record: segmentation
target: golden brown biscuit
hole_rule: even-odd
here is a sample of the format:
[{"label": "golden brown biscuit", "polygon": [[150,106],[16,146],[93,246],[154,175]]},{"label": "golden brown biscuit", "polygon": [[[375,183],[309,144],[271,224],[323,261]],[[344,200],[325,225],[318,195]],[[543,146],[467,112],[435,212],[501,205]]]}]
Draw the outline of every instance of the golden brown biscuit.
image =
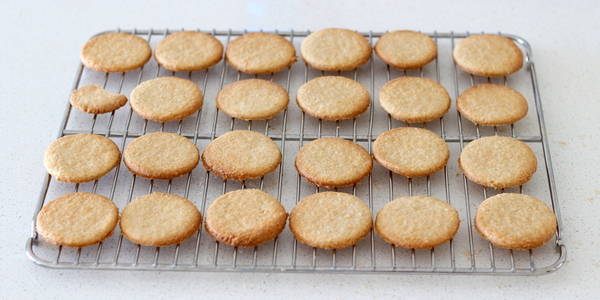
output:
[{"label": "golden brown biscuit", "polygon": [[523,54],[513,41],[508,38],[496,35],[486,34],[472,35],[460,41],[455,47],[453,51],[454,60],[458,66],[466,72],[481,76],[497,77],[500,76],[507,76],[516,72],[522,67],[523,61]]},{"label": "golden brown biscuit", "polygon": [[126,33],[107,33],[92,38],[85,44],[81,52],[81,59],[83,64],[87,67],[94,70],[104,72],[126,72],[143,66],[151,57],[152,51],[147,41],[137,36]]},{"label": "golden brown biscuit", "polygon": [[202,107],[203,99],[203,94],[199,87],[193,82],[189,80],[175,77],[161,77],[146,81],[137,86],[131,93],[130,102],[132,109],[143,118],[159,122],[166,122],[170,121],[181,120],[195,113]]},{"label": "golden brown biscuit", "polygon": [[216,64],[220,61],[223,54],[223,47],[220,41],[211,35],[204,33],[192,31],[182,31],[170,34],[160,41],[155,50],[155,58],[160,65],[169,70],[174,71],[191,71],[204,70]]},{"label": "golden brown biscuit", "polygon": [[150,194],[144,195],[136,198],[123,209],[120,225],[123,236],[132,242],[145,246],[168,246],[180,243],[195,233],[199,228],[201,221],[201,214],[193,203],[185,198],[172,194],[155,192]]},{"label": "golden brown biscuit", "polygon": [[248,79],[238,81],[228,85],[219,92],[217,96],[217,107],[230,116],[245,120],[256,120],[269,119],[285,109],[288,105],[289,99],[288,92],[283,88],[277,84],[270,81],[259,79]]},{"label": "golden brown biscuit", "polygon": [[417,69],[429,63],[437,57],[437,47],[434,41],[427,35],[418,32],[407,30],[399,30],[387,33],[380,37],[375,46],[375,51],[380,58],[386,63],[398,69]]},{"label": "golden brown biscuit", "polygon": [[357,81],[341,76],[322,76],[311,80],[301,86],[298,91],[297,96],[297,104],[306,113],[316,118],[327,120],[338,120],[354,118],[366,111],[370,103],[370,98],[367,89]]},{"label": "golden brown biscuit", "polygon": [[291,66],[296,60],[295,49],[292,43],[285,38],[279,35],[269,33],[258,32],[254,33],[247,33],[231,41],[227,47],[226,56],[227,62],[234,68],[245,73],[256,74],[261,74],[278,72]]},{"label": "golden brown biscuit", "polygon": [[310,246],[325,249],[338,249],[348,247],[356,244],[370,232],[372,225],[372,217],[368,206],[360,199],[350,194],[337,192],[322,192],[307,197],[300,201],[291,212],[290,217],[290,228],[297,240]]},{"label": "golden brown biscuit", "polygon": [[114,94],[107,91],[97,85],[88,85],[83,87],[82,87],[75,90],[71,93],[70,100],[71,105],[85,112],[93,114],[99,114],[111,112],[125,105],[127,101],[126,96],[119,94]]},{"label": "golden brown biscuit", "polygon": [[189,173],[196,167],[199,161],[199,152],[196,146],[185,137],[173,133],[161,132],[155,132],[138,137],[129,144],[124,151],[124,160],[125,164],[132,173],[151,179],[169,179]]},{"label": "golden brown biscuit", "polygon": [[536,156],[530,147],[524,143],[514,138],[501,136],[491,136],[478,139],[471,142],[462,150],[458,162],[460,168],[468,179],[476,183],[488,187],[492,187],[496,189],[518,186],[527,182],[535,172],[537,167],[537,161]]},{"label": "golden brown biscuit", "polygon": [[369,154],[364,148],[353,142],[339,138],[328,137],[318,139],[310,142],[302,147],[297,154],[295,164],[298,172],[310,182],[318,186],[330,188],[352,185],[358,182],[372,171],[372,160]]},{"label": "golden brown biscuit", "polygon": [[281,161],[281,153],[278,146],[268,137],[263,134],[254,131],[244,130],[237,130],[225,133],[210,143],[206,148],[202,155],[202,159],[205,169],[212,172],[225,179],[232,179],[241,181],[261,177],[275,170]]},{"label": "golden brown biscuit", "polygon": [[475,226],[483,238],[487,239],[496,246],[504,248],[515,249],[529,249],[536,248],[542,245],[552,238],[556,231],[557,225],[556,217],[551,209],[542,201],[529,195],[510,193],[503,193],[491,197],[482,202],[478,208],[475,220]]},{"label": "golden brown biscuit", "polygon": [[428,78],[410,77],[404,77],[397,78],[388,82],[380,89],[379,102],[383,109],[391,115],[395,119],[411,123],[427,122],[441,118],[449,110],[451,102],[450,97],[444,87],[440,84]]},{"label": "golden brown biscuit", "polygon": [[389,243],[399,247],[422,249],[430,249],[446,242],[453,238],[459,228],[460,220],[457,211],[447,203],[433,197],[415,196],[410,197],[400,197],[387,204],[381,209],[377,215],[375,223],[375,230],[382,239]]},{"label": "golden brown biscuit", "polygon": [[285,226],[287,218],[287,214],[284,208],[277,200],[277,199],[258,189],[245,189],[230,192],[218,197],[209,207],[206,214],[206,228],[208,233],[218,241],[232,246],[251,247],[257,246],[273,239],[278,236]]},{"label": "golden brown biscuit", "polygon": [[96,244],[111,236],[119,218],[118,209],[111,200],[101,195],[83,192],[72,193],[61,196],[46,204],[39,213],[36,219],[36,230],[46,241],[58,245],[78,248]]},{"label": "golden brown biscuit", "polygon": [[441,137],[434,133],[426,129],[411,127],[402,127],[387,131],[378,136],[373,145],[373,153],[375,160],[388,169],[396,173],[409,178],[424,176],[432,174],[442,169],[447,163],[449,156],[449,150],[447,145]]},{"label": "golden brown biscuit", "polygon": [[457,99],[457,110],[466,118],[478,125],[489,126],[499,126],[512,124],[525,117],[528,111],[528,104],[526,99],[518,91],[506,86],[491,84],[480,84],[472,87],[464,91]]},{"label": "golden brown biscuit", "polygon": [[78,183],[98,179],[106,174],[120,163],[120,151],[116,144],[111,140],[103,136],[92,134],[75,134],[62,137],[52,142],[45,152],[44,159],[44,164],[49,174],[56,178],[58,181]]},{"label": "golden brown biscuit", "polygon": [[369,41],[360,34],[352,30],[336,28],[326,28],[314,32],[309,35],[302,41],[301,48],[302,57],[308,65],[314,68],[325,71],[339,71],[352,70],[368,62],[371,55],[371,47]]}]

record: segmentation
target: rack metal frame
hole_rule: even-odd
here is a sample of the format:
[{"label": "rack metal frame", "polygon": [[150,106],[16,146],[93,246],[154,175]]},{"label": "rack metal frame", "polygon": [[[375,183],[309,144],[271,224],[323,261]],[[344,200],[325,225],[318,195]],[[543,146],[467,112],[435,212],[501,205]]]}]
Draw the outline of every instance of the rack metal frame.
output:
[{"label": "rack metal frame", "polygon": [[[461,264],[456,258],[455,241],[451,240],[447,248],[449,264],[443,265],[436,258],[436,248],[428,250],[429,265],[422,265],[417,262],[415,249],[409,249],[409,263],[405,266],[396,264],[400,249],[390,245],[389,263],[376,263],[376,251],[382,251],[373,231],[362,242],[365,247],[351,246],[351,265],[342,265],[336,262],[336,250],[328,251],[332,263],[325,265],[317,263],[318,251],[314,247],[308,264],[298,264],[299,244],[294,238],[291,252],[283,253],[291,256],[291,263],[281,264],[277,257],[282,255],[277,238],[272,242],[252,249],[251,264],[238,264],[238,248],[233,248],[231,262],[219,263],[219,250],[227,246],[214,242],[212,254],[201,250],[200,244],[207,236],[203,228],[189,240],[194,244],[192,251],[184,251],[177,244],[168,263],[160,260],[161,247],[154,248],[153,259],[141,262],[140,253],[145,247],[136,244],[132,260],[124,261],[122,257],[123,244],[128,242],[119,233],[110,248],[115,250],[111,260],[102,259],[106,245],[102,243],[87,248],[93,252],[90,259],[82,259],[82,249],[76,249],[67,259],[62,247],[53,246],[39,238],[35,228],[36,217],[45,202],[52,179],[50,175],[46,175],[32,221],[32,232],[26,243],[26,254],[35,263],[41,266],[60,269],[207,271],[273,272],[318,272],[351,273],[472,274],[495,275],[537,275],[550,273],[560,268],[566,260],[566,248],[561,238],[562,224],[543,113],[542,104],[531,47],[525,39],[514,35],[497,33],[512,39],[521,47],[525,54],[524,72],[528,72],[540,135],[521,136],[516,134],[514,126],[510,125],[510,135],[522,141],[541,145],[542,161],[545,167],[545,178],[551,206],[558,218],[558,229],[553,244],[552,263],[540,266],[534,263],[534,250],[528,250],[529,261],[526,267],[516,265],[514,250],[508,250],[509,267],[496,266],[500,250],[489,244],[489,265],[477,265],[474,243],[475,236],[472,221],[471,203],[472,189],[467,178],[462,175],[464,206],[466,217],[468,251],[466,264]],[[306,115],[301,113],[299,124],[289,124],[287,108],[283,113],[279,134],[270,132],[273,124],[265,122],[264,133],[280,144],[283,157],[282,163],[272,176],[276,176],[276,197],[281,200],[285,176],[284,168],[294,168],[289,165],[284,165],[286,153],[291,152],[285,142],[294,142],[300,147],[305,142],[321,137],[323,122],[319,119],[317,132],[312,134],[305,133]],[[90,130],[67,129],[72,111],[71,104],[67,104],[58,137],[79,133],[93,133],[120,140],[120,150],[124,149],[127,140],[147,133],[149,121],[145,120],[141,131],[130,130],[133,113],[129,105],[121,109],[128,109],[125,130],[114,130],[112,127],[116,112],[111,113],[105,130],[96,128],[97,115],[93,115]],[[373,131],[375,96],[375,58],[371,58],[366,67],[369,78],[368,85],[371,95],[371,103],[368,113],[368,134],[358,134],[356,118],[352,120],[352,135],[340,134],[341,122],[335,122],[335,136],[366,144],[369,153],[376,136]],[[211,130],[207,135],[199,132],[203,109],[194,116],[194,133],[182,132],[182,121],[178,122],[176,132],[188,138],[195,144],[201,140],[212,141],[217,135],[217,126],[220,114],[217,108],[212,116]],[[458,135],[447,135],[444,117],[439,119],[440,136],[448,143],[458,144],[461,151],[465,144],[482,136],[478,126],[475,135],[465,135],[463,129],[464,120],[457,111]],[[224,60],[211,69],[193,73],[202,73],[198,83],[205,92],[211,76],[217,81],[218,89],[223,88],[227,74],[231,70]],[[211,172],[203,171],[204,178],[193,178],[191,173],[186,176],[184,197],[188,197],[192,184],[204,182],[199,208],[203,215],[207,206],[208,188],[214,185],[210,183]],[[123,30],[101,32],[128,32],[145,38],[149,41],[156,37],[162,37],[179,30]],[[449,40],[453,50],[456,40],[467,37],[469,33],[434,33],[427,33],[437,42],[442,39]],[[461,204],[450,190],[448,168],[444,168],[443,175],[445,201],[456,206]],[[247,30],[213,30],[205,32],[224,39],[228,42],[233,37],[245,34]],[[360,186],[368,190],[367,200],[370,208],[374,214],[373,175],[369,175]],[[286,37],[294,43],[308,35],[311,31],[291,31],[272,31]],[[105,88],[110,77],[118,76],[118,93],[122,90],[126,77],[124,73],[104,73],[102,84]],[[109,198],[114,199],[120,169],[124,169],[121,163],[112,174]],[[393,200],[395,182],[399,176],[388,171],[388,201]],[[459,70],[454,63],[452,83],[455,99],[459,94]],[[294,172],[296,186],[295,193],[296,204],[301,198],[303,184],[301,176]],[[260,251],[271,251],[271,263],[259,264],[256,257]],[[77,70],[72,89],[79,87],[85,67],[81,63]],[[126,202],[131,202],[138,179],[133,175],[128,190]],[[292,73],[289,67],[285,74],[284,84],[293,100],[293,92],[290,88]],[[372,43],[386,32],[360,32]],[[432,63],[435,67],[435,80],[440,81],[439,57]],[[306,63],[298,62],[304,65],[304,82],[308,81],[311,69]],[[367,263],[356,263],[359,250],[367,256]],[[428,175],[426,181],[426,194],[431,195],[432,181]],[[413,195],[413,180],[407,179],[408,194]],[[182,263],[180,258],[185,255],[193,257],[190,263]],[[389,81],[392,76],[388,64],[384,75]],[[142,66],[137,79],[137,85],[142,81],[144,70]],[[155,180],[149,180],[148,193],[154,190]],[[387,114],[388,129],[394,128],[392,118]],[[223,180],[221,188],[223,193],[227,190],[228,180]],[[299,126],[299,133],[290,132],[290,125]],[[96,193],[99,183],[96,179],[90,189]],[[350,77],[357,79],[359,70],[351,71]],[[235,128],[236,119],[231,118],[230,131]],[[256,183],[262,190],[264,183],[264,177]],[[171,192],[171,180],[167,181],[166,191]],[[470,85],[475,84],[476,77],[470,75]],[[351,187],[351,192],[357,194],[358,185]],[[252,131],[253,125],[251,120],[246,127]],[[159,65],[154,77],[161,75]],[[488,194],[488,190],[483,188],[484,199]],[[218,74],[210,74],[213,69],[218,69]],[[74,190],[79,191],[79,184],[74,184]],[[508,85],[508,79],[504,76],[503,83]],[[163,122],[159,130],[166,130]],[[243,75],[237,72],[237,81]],[[241,188],[246,188],[246,182],[242,182]],[[498,134],[498,128],[494,127],[494,134]],[[423,68],[418,74],[423,78]],[[273,80],[273,73],[266,78]],[[215,105],[208,101],[203,105]]]}]

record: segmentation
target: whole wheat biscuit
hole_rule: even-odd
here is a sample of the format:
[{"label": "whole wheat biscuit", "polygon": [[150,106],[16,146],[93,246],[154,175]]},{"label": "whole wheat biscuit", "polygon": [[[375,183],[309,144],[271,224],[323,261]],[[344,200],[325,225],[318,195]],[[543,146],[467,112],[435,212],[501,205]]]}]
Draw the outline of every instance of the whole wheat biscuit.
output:
[{"label": "whole wheat biscuit", "polygon": [[336,28],[326,28],[314,32],[309,35],[302,41],[301,48],[302,57],[307,64],[314,68],[325,71],[339,71],[352,70],[368,62],[371,55],[371,47],[369,41],[360,34],[352,30]]},{"label": "whole wheat biscuit", "polygon": [[253,247],[269,241],[277,237],[284,228],[286,223],[287,215],[284,208],[277,200],[277,199],[258,189],[246,189],[229,192],[219,197],[209,206],[206,215],[206,231],[218,241],[232,246]]},{"label": "whole wheat biscuit", "polygon": [[517,186],[521,185],[527,182],[535,172],[537,167],[537,160],[535,155],[531,148],[524,143],[514,138],[501,136],[490,136],[474,140],[467,145],[462,151],[458,161],[459,167],[463,172],[467,178],[476,183],[484,186],[498,189]]},{"label": "whole wheat biscuit", "polygon": [[551,208],[542,201],[529,195],[512,193],[503,193],[491,197],[483,201],[478,208],[475,220],[475,226],[483,238],[487,239],[493,244],[499,247],[513,249],[531,249],[541,246],[553,237],[556,231],[557,225],[556,217]]},{"label": "whole wheat biscuit", "polygon": [[58,245],[78,248],[96,244],[111,236],[119,218],[118,209],[111,200],[101,195],[97,194],[82,192],[72,193],[61,196],[46,204],[40,211],[36,219],[36,230],[46,241]]},{"label": "whole wheat biscuit", "polygon": [[256,74],[274,73],[289,67],[296,61],[295,49],[292,43],[280,35],[260,32],[254,33],[247,33],[231,41],[227,47],[226,56],[227,62],[234,68],[245,73]]},{"label": "whole wheat biscuit", "polygon": [[391,115],[395,119],[411,123],[427,122],[441,118],[449,110],[451,102],[450,97],[444,87],[435,81],[427,78],[409,77],[406,76],[397,78],[388,82],[380,89],[379,102],[383,109]]},{"label": "whole wheat biscuit", "polygon": [[202,107],[203,99],[203,94],[199,87],[193,82],[189,80],[175,77],[161,77],[146,81],[137,86],[131,93],[130,102],[132,109],[143,118],[159,122],[166,122],[170,121],[181,120],[195,113]]},{"label": "whole wheat biscuit", "polygon": [[44,164],[49,174],[56,178],[58,181],[78,183],[98,179],[106,174],[120,163],[120,151],[116,144],[111,140],[103,136],[92,134],[75,134],[62,137],[52,142],[45,152],[44,159]]},{"label": "whole wheat biscuit", "polygon": [[124,151],[124,160],[125,164],[131,172],[146,178],[155,179],[169,179],[189,173],[196,167],[199,161],[199,152],[196,146],[186,138],[177,134],[164,132],[154,132],[137,138],[127,145]]},{"label": "whole wheat biscuit", "polygon": [[441,137],[434,133],[426,129],[411,127],[402,127],[387,131],[378,136],[373,145],[373,153],[375,160],[388,169],[396,173],[409,178],[424,176],[432,174],[443,168],[447,163],[449,156],[449,150],[447,145]]},{"label": "whole wheat biscuit", "polygon": [[407,30],[399,30],[384,34],[377,42],[375,46],[375,51],[380,58],[386,63],[398,69],[417,69],[429,63],[437,57],[437,47],[434,41],[427,35],[418,32]]},{"label": "whole wheat biscuit", "polygon": [[387,204],[381,209],[377,215],[375,223],[375,230],[382,239],[389,243],[399,247],[422,249],[430,249],[446,242],[453,238],[459,228],[460,220],[457,211],[447,203],[433,197],[415,196],[410,197],[400,197]]},{"label": "whole wheat biscuit", "polygon": [[297,240],[310,246],[325,249],[338,249],[348,247],[356,244],[370,232],[372,225],[372,218],[370,210],[365,202],[354,196],[346,193],[334,192],[322,192],[307,197],[300,201],[290,213],[290,228]]},{"label": "whole wheat biscuit", "polygon": [[92,38],[85,44],[81,51],[81,59],[83,64],[87,67],[94,70],[104,72],[126,72],[143,66],[151,57],[152,51],[147,41],[137,36],[126,33],[107,33]]},{"label": "whole wheat biscuit", "polygon": [[339,138],[327,137],[315,140],[303,146],[298,152],[295,160],[295,164],[298,172],[310,182],[318,186],[330,188],[352,185],[358,182],[372,171],[372,160],[369,154],[365,149],[354,142]]},{"label": "whole wheat biscuit", "polygon": [[193,203],[187,199],[174,194],[155,192],[150,194],[144,195],[136,198],[123,209],[120,225],[123,236],[132,242],[145,246],[167,246],[180,243],[195,233],[199,228],[201,221],[201,214]]},{"label": "whole wheat biscuit", "polygon": [[160,41],[155,50],[155,58],[160,65],[169,70],[174,71],[193,71],[204,70],[216,64],[220,61],[223,54],[223,46],[219,40],[209,34],[192,31],[182,31],[170,34]]},{"label": "whole wheat biscuit", "polygon": [[99,114],[111,112],[125,105],[127,101],[127,97],[123,95],[110,93],[97,85],[89,85],[82,87],[75,90],[71,93],[70,100],[71,105],[85,112],[93,114]]},{"label": "whole wheat biscuit", "polygon": [[453,51],[454,60],[458,66],[466,72],[482,76],[498,77],[499,76],[507,76],[516,72],[522,67],[523,61],[523,54],[513,41],[508,38],[496,35],[486,34],[472,35],[460,41],[455,47]]},{"label": "whole wheat biscuit", "polygon": [[491,84],[480,84],[472,87],[464,91],[457,99],[457,110],[466,118],[478,125],[491,126],[499,126],[512,124],[525,117],[528,111],[528,104],[526,99],[518,91],[506,86]]},{"label": "whole wheat biscuit", "polygon": [[327,120],[335,120],[350,119],[356,117],[368,109],[370,102],[370,98],[367,89],[357,81],[341,76],[322,76],[311,80],[301,86],[298,91],[297,96],[297,104],[306,113],[316,118]]},{"label": "whole wheat biscuit", "polygon": [[288,106],[289,100],[288,92],[283,88],[277,84],[270,81],[259,79],[248,79],[238,81],[228,85],[219,92],[216,100],[218,108],[230,116],[245,120],[254,120],[269,119],[283,110]]},{"label": "whole wheat biscuit", "polygon": [[205,169],[212,172],[225,179],[232,179],[241,181],[261,177],[275,170],[281,161],[281,153],[278,146],[268,137],[263,134],[254,131],[244,130],[237,130],[225,133],[210,143],[208,145],[202,155],[202,161]]}]

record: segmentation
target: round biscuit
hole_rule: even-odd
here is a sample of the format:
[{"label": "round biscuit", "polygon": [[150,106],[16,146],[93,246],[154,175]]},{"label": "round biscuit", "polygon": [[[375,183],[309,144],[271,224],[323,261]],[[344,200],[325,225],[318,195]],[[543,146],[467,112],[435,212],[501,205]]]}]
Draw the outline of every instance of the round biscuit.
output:
[{"label": "round biscuit", "polygon": [[216,64],[221,60],[223,53],[223,46],[219,40],[209,34],[193,31],[180,31],[168,35],[159,42],[155,50],[155,58],[160,65],[167,69],[175,72],[182,71],[193,71],[204,70]]},{"label": "round biscuit", "polygon": [[316,118],[326,120],[338,120],[354,118],[366,111],[370,103],[370,98],[369,93],[365,87],[357,81],[341,76],[322,76],[311,80],[302,85],[298,90],[297,95],[297,104],[304,112]]},{"label": "round biscuit", "polygon": [[107,33],[92,38],[85,44],[81,51],[81,59],[83,64],[87,67],[93,70],[103,72],[126,72],[143,66],[150,58],[152,54],[151,48],[147,41],[137,36],[126,33]]},{"label": "round biscuit", "polygon": [[370,59],[372,50],[369,41],[362,35],[352,30],[337,28],[326,28],[314,32],[309,35],[302,41],[301,48],[301,53],[304,60],[307,64],[316,69],[326,71],[341,71],[352,70],[366,63]]},{"label": "round biscuit", "polygon": [[466,72],[476,75],[492,77],[508,76],[518,71],[523,66],[523,55],[521,51],[511,39],[497,35],[487,34],[479,34],[477,35],[472,35],[458,42],[453,51],[453,58],[457,65]]},{"label": "round biscuit", "polygon": [[499,126],[512,124],[520,120],[525,117],[528,111],[528,104],[524,96],[517,91],[507,86],[491,84],[480,84],[472,87],[466,90],[458,97],[456,105],[461,115],[478,125],[489,126]]},{"label": "round biscuit", "polygon": [[398,69],[416,69],[422,67],[432,61],[437,57],[437,47],[432,38],[425,34],[408,30],[400,30],[387,33],[380,37],[374,48],[377,55],[386,63]]},{"label": "round biscuit", "polygon": [[277,84],[270,81],[259,79],[248,79],[234,82],[225,87],[218,93],[216,101],[217,103],[217,108],[232,117],[244,120],[256,120],[269,119],[287,108],[289,100],[288,92],[283,88]]},{"label": "round biscuit", "polygon": [[227,47],[226,54],[227,62],[234,68],[242,72],[253,74],[261,74],[278,72],[289,67],[296,61],[296,57],[294,45],[285,38],[279,35],[275,34],[260,32],[254,33],[247,33],[231,41]]},{"label": "round biscuit", "polygon": [[70,98],[70,104],[84,112],[92,114],[101,114],[114,111],[119,108],[125,105],[127,101],[127,97],[123,95],[109,92],[97,85],[88,85],[72,91]]}]

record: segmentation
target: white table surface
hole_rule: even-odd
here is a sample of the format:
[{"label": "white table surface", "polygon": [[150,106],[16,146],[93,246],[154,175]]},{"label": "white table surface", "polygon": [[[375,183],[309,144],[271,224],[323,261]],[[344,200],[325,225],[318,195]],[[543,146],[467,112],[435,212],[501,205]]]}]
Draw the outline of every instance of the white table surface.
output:
[{"label": "white table surface", "polygon": [[[495,5],[463,1],[412,1],[401,4],[397,1],[298,1],[285,6],[282,1],[242,1],[199,3],[172,1],[121,2],[105,0],[85,5],[84,1],[42,2],[26,5],[4,2],[0,3],[0,22],[4,38],[0,51],[0,130],[2,150],[0,154],[0,250],[0,298],[62,298],[76,295],[95,298],[140,296],[166,298],[278,297],[367,298],[371,297],[450,298],[477,296],[484,298],[600,297],[600,219],[598,215],[600,208],[600,122],[598,116],[600,112],[600,3],[592,1],[494,1]],[[90,35],[105,29],[121,28],[182,28],[316,29],[331,26],[379,30],[406,28],[427,31],[500,31],[524,36],[532,43],[543,98],[548,131],[564,225],[563,237],[568,249],[568,259],[563,268],[553,274],[537,277],[497,277],[384,275],[188,273],[168,272],[62,271],[42,268],[31,263],[24,254],[24,243],[30,232],[30,219],[42,182],[44,170],[42,159],[44,149],[55,137],[78,59],[79,50]]]}]

